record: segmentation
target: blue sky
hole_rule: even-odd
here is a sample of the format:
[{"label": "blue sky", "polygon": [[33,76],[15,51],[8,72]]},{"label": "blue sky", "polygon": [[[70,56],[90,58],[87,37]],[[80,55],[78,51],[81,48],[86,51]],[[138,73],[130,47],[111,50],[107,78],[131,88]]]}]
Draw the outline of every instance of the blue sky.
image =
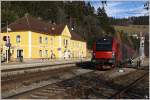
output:
[{"label": "blue sky", "polygon": [[[142,16],[146,14],[149,14],[147,13],[149,12],[142,8],[144,8],[144,3],[145,5],[146,0],[135,0],[125,1],[121,0],[123,1],[113,0],[115,1],[111,0],[107,0],[107,6],[105,6],[106,12],[108,16],[118,18],[127,18],[131,16]],[[94,6],[95,9],[99,8],[97,7],[102,7],[101,1],[103,0],[91,0],[90,2],[92,6]]]}]

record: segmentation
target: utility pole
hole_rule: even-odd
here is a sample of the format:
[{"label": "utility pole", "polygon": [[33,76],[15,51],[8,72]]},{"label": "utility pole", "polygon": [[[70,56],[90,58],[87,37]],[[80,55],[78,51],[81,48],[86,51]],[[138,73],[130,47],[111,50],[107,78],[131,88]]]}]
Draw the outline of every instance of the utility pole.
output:
[{"label": "utility pole", "polygon": [[145,15],[149,15],[149,1],[147,1],[144,5],[144,9],[148,11]]},{"label": "utility pole", "polygon": [[9,34],[8,32],[12,30],[9,28],[8,27],[8,20],[7,23],[7,30],[6,43],[6,47],[7,51],[6,49],[7,53],[6,51],[7,56],[6,54],[7,62],[8,63],[9,58],[8,60],[9,56],[10,51],[9,53],[10,49],[10,45],[11,47]]},{"label": "utility pole", "polygon": [[8,46],[7,45],[9,41],[8,38],[9,38],[8,33],[8,20],[7,23],[7,40],[6,41],[7,53],[6,52],[7,56],[6,59],[7,57],[7,64],[8,62]]}]

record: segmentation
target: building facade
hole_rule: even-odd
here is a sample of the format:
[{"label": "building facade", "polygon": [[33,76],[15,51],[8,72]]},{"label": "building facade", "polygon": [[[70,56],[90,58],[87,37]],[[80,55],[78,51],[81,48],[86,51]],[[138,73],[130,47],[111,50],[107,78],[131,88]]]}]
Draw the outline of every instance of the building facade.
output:
[{"label": "building facade", "polygon": [[[26,16],[22,18],[7,26],[12,30],[8,32],[7,29],[8,28],[2,28],[1,38],[2,42],[1,40],[2,55],[3,54],[6,56],[8,48],[11,49],[10,50],[11,58],[17,58],[21,55],[24,57],[22,58],[32,59],[51,58],[51,59],[56,58],[71,58],[86,57],[86,42],[76,33],[72,31],[70,31],[67,25],[62,25],[50,24],[41,20],[33,18],[34,17],[28,16]],[[10,42],[10,46],[8,47],[7,44],[9,44]],[[4,39],[5,37],[6,39],[6,40]],[[9,37],[9,41],[8,39]]]}]

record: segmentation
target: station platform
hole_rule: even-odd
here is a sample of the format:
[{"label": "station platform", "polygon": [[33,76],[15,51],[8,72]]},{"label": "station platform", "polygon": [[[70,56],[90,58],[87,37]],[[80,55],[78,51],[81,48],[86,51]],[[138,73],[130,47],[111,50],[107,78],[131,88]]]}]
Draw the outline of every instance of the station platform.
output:
[{"label": "station platform", "polygon": [[22,62],[12,62],[6,63],[6,62],[1,64],[1,70],[13,69],[20,68],[34,67],[43,66],[53,65],[66,64],[72,63],[83,62],[89,61],[92,59],[88,58],[83,58],[81,59],[49,59],[51,60],[46,59],[34,60],[25,60]]},{"label": "station platform", "polygon": [[143,66],[149,66],[149,58],[144,58],[143,62]]},{"label": "station platform", "polygon": [[[141,63],[141,66],[149,66],[149,58],[147,57],[145,57]],[[138,56],[137,58],[133,60],[134,65],[137,65],[137,62],[139,58]]]}]

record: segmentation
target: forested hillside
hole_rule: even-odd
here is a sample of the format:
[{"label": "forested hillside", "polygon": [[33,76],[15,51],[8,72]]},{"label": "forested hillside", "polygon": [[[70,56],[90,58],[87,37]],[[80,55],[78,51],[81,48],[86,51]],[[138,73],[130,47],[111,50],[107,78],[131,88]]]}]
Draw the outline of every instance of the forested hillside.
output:
[{"label": "forested hillside", "polygon": [[149,25],[149,16],[140,16],[136,17],[122,18],[120,19],[110,18],[110,22],[114,25],[128,26],[129,25]]},{"label": "forested hillside", "polygon": [[80,34],[87,42],[88,44],[88,48],[91,48],[92,44],[95,39],[107,34],[114,35],[115,33],[115,31],[113,25],[121,25],[138,24],[136,25],[143,24],[149,24],[147,20],[148,20],[149,17],[133,17],[128,19],[122,18],[124,19],[119,19],[109,18],[105,12],[105,10],[103,7],[96,9],[88,2],[86,1],[2,1],[1,4],[1,26],[3,27],[7,25],[7,21],[9,24],[22,17],[26,15],[27,14],[36,18],[38,18],[42,20],[44,20],[50,23],[61,24],[67,24],[69,27],[71,31],[72,27],[76,33]]},{"label": "forested hillside", "polygon": [[109,22],[107,15],[105,12],[104,8],[98,8],[97,13],[96,15],[95,11],[97,11],[91,5],[89,2],[81,1],[71,1],[73,2],[65,1],[66,2],[60,1],[48,1],[50,2],[44,1],[10,1],[12,2],[4,1],[1,3],[2,7],[1,14],[3,15],[1,16],[2,22],[2,27],[6,26],[7,20],[9,24],[10,23],[11,23],[19,18],[25,16],[23,15],[28,14],[34,17],[36,17],[49,22],[49,23],[64,24],[68,24],[69,28],[74,28],[74,32],[75,31],[83,37],[89,43],[87,44],[91,44],[94,39],[105,34],[105,33],[109,33],[114,34],[114,30],[110,23]]}]

